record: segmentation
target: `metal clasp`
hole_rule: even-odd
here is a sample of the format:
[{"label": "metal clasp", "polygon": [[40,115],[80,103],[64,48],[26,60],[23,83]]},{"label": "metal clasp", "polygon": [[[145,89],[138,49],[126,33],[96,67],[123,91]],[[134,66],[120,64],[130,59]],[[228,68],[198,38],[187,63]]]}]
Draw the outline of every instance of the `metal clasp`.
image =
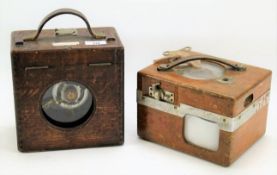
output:
[{"label": "metal clasp", "polygon": [[158,100],[163,101],[170,103],[174,103],[174,93],[167,91],[161,88],[160,83],[154,83],[156,84],[152,84],[149,88],[149,93],[148,93],[150,97],[151,97]]}]

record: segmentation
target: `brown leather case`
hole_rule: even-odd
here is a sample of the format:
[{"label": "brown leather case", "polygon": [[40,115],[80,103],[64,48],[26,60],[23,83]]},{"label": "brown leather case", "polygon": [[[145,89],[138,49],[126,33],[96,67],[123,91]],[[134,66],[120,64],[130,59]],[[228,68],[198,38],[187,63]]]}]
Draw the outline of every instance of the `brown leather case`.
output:
[{"label": "brown leather case", "polygon": [[[151,141],[198,157],[224,166],[228,166],[234,161],[253,144],[265,133],[268,107],[268,100],[271,77],[271,71],[264,69],[248,65],[243,65],[223,59],[210,56],[184,49],[181,54],[170,55],[139,71],[137,76],[138,104],[138,135],[143,139]],[[204,120],[208,120],[213,119],[218,125],[220,129],[219,134],[219,142],[217,150],[210,150],[194,144],[189,143],[185,138],[185,119],[187,113],[196,112],[203,114]],[[218,79],[206,80],[197,80],[185,77],[172,70],[175,59],[181,63],[198,60],[216,62],[226,68],[224,75]],[[158,85],[157,89],[163,91],[163,97],[153,95],[153,88]],[[165,98],[166,92],[175,98]],[[182,104],[189,107],[182,108]],[[164,71],[158,70],[159,69],[164,69]]]},{"label": "brown leather case", "polygon": [[[87,20],[82,13],[72,9],[59,9],[49,14],[41,23],[38,30],[33,30],[17,31],[13,32],[11,38],[11,58],[13,78],[15,107],[17,131],[18,149],[23,152],[77,148],[123,144],[124,140],[124,136],[123,132],[124,126],[124,49],[115,29],[111,27],[91,28]],[[49,87],[61,81],[67,81],[76,82],[84,86],[91,92],[93,101],[93,108],[85,120],[75,125],[57,125],[46,118],[42,110],[42,100],[43,96]],[[75,15],[83,19],[88,28],[68,29],[42,30],[45,23],[52,18],[62,14],[68,14]],[[68,97],[75,98],[74,94],[69,95]]]}]

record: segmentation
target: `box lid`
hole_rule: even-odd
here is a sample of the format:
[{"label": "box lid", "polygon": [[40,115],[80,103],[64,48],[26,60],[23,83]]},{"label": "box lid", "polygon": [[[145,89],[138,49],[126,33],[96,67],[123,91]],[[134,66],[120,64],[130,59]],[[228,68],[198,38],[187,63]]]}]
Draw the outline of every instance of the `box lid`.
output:
[{"label": "box lid", "polygon": [[[195,100],[195,103],[190,101],[191,105],[197,107],[201,108],[201,104],[198,100],[205,94],[208,96],[213,96],[217,99],[226,99],[231,106],[227,107],[220,112],[221,109],[213,109],[213,104],[204,104],[202,108],[208,110],[221,113],[231,117],[232,116],[237,114],[242,111],[246,107],[242,104],[249,94],[254,93],[253,101],[258,98],[270,89],[271,71],[261,68],[245,64],[242,65],[246,67],[246,71],[235,71],[226,67],[224,74],[220,82],[216,79],[202,80],[192,79],[179,74],[172,70],[162,71],[157,70],[158,66],[162,63],[168,63],[170,59],[163,59],[162,61],[158,61],[147,67],[138,72],[139,74],[156,79],[161,81],[166,82],[173,84],[177,87],[188,89],[195,95],[191,95],[191,98],[198,96]],[[186,56],[201,55],[201,53],[190,51],[186,53]],[[222,61],[226,61],[232,64],[240,64],[237,62],[219,58],[218,59]],[[230,78],[231,82],[224,82],[223,78],[227,77]],[[184,95],[182,92],[179,96],[179,102],[181,98],[180,95]],[[178,91],[179,93],[182,91]],[[187,94],[188,96],[191,94]]]},{"label": "box lid", "polygon": [[43,30],[37,40],[31,41],[24,41],[24,39],[35,35],[36,30],[28,30],[16,31],[12,32],[11,43],[11,52],[28,52],[33,51],[54,50],[77,49],[86,49],[109,48],[113,48],[117,47],[122,48],[123,46],[118,35],[116,31],[113,27],[102,27],[98,28],[93,28],[94,31],[107,35],[105,39],[98,39],[92,38],[87,29],[88,28],[66,29],[49,29]]}]

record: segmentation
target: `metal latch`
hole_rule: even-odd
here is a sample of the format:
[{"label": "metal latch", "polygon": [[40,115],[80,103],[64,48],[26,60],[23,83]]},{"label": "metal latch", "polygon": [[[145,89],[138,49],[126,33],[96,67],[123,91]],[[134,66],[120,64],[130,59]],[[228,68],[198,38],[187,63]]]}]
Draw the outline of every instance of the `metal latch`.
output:
[{"label": "metal latch", "polygon": [[150,97],[154,97],[153,98],[158,100],[163,101],[170,103],[174,103],[174,93],[167,91],[161,88],[160,83],[154,83],[156,84],[152,84],[149,88],[149,93],[148,93]]}]

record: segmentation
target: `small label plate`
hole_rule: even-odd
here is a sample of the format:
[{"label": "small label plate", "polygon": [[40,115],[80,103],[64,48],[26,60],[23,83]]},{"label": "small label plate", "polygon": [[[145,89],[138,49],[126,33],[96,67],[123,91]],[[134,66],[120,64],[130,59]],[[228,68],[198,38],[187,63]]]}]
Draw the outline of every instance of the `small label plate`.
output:
[{"label": "small label plate", "polygon": [[106,45],[107,43],[107,41],[105,40],[95,40],[93,41],[85,41],[85,45]]},{"label": "small label plate", "polygon": [[56,47],[63,46],[73,46],[81,44],[77,41],[73,41],[75,42],[53,42],[52,45]]}]

